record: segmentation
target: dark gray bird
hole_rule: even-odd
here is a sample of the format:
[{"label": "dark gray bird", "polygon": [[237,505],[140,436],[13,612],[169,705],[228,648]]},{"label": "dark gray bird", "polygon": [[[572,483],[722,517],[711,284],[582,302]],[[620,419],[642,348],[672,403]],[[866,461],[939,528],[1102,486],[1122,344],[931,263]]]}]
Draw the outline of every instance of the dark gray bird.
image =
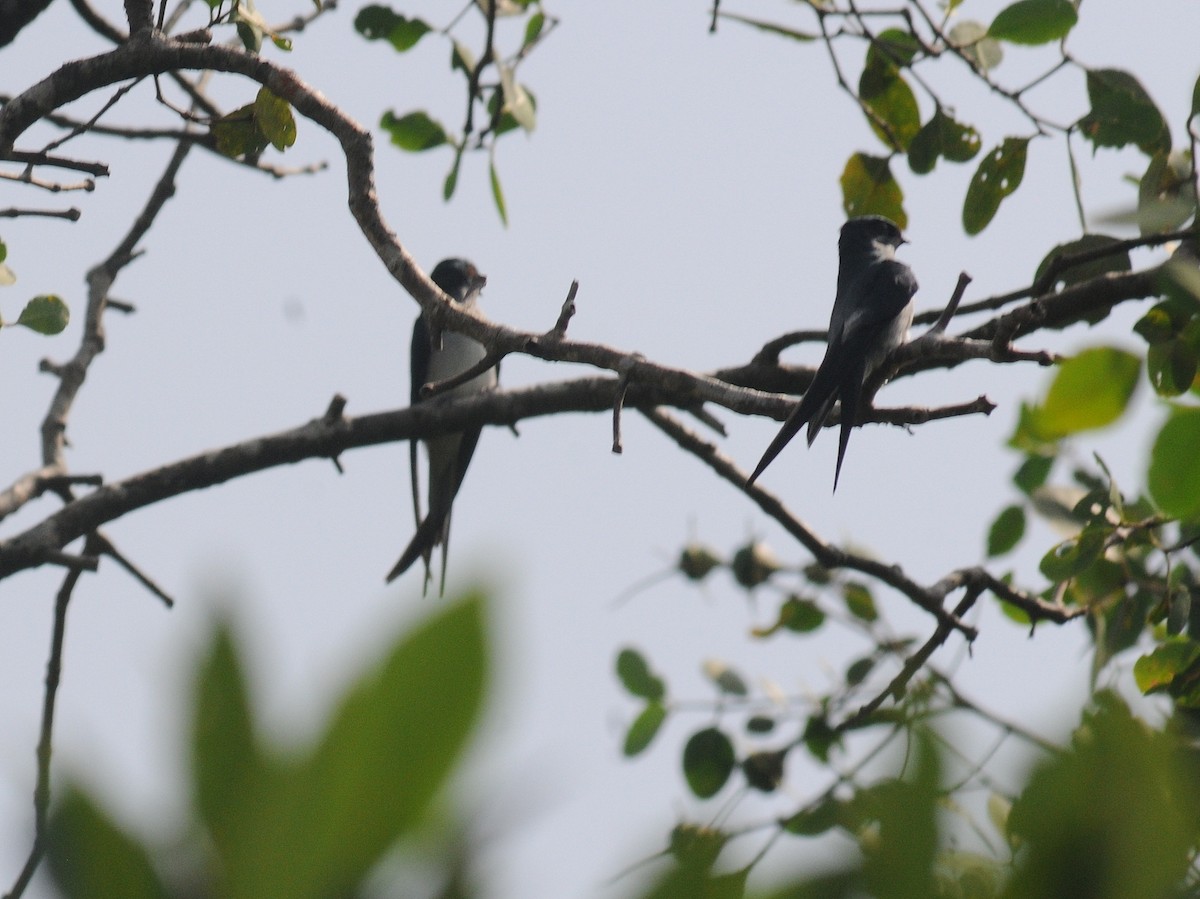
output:
[{"label": "dark gray bird", "polygon": [[864,384],[888,353],[905,341],[913,316],[913,296],[919,287],[910,267],[894,258],[895,250],[906,242],[897,224],[881,216],[864,216],[848,220],[840,231],[837,291],[829,326],[827,351],[807,391],[764,454],[748,483],[753,483],[800,429],[807,425],[807,440],[810,447],[829,415],[836,400],[840,400],[840,438],[834,484],[836,489],[851,430],[857,422]]},{"label": "dark gray bird", "polygon": [[[420,557],[425,561],[425,590],[431,580],[430,564],[433,548],[442,545],[442,567],[440,589],[444,592],[449,532],[452,506],[481,433],[482,426],[473,426],[461,432],[441,435],[424,440],[428,459],[428,513],[422,520],[420,504],[417,440],[410,443],[410,461],[416,534],[386,579],[389,583],[403,573]],[[423,385],[453,377],[466,371],[485,357],[486,351],[482,344],[461,334],[447,331],[442,333],[440,347],[435,347],[423,312],[414,323],[411,346],[411,404],[427,401],[420,392]],[[465,308],[473,308],[486,281],[473,264],[463,259],[453,258],[439,262],[430,277],[450,298]],[[498,366],[489,369],[439,396],[465,396],[493,389],[498,385]]]}]

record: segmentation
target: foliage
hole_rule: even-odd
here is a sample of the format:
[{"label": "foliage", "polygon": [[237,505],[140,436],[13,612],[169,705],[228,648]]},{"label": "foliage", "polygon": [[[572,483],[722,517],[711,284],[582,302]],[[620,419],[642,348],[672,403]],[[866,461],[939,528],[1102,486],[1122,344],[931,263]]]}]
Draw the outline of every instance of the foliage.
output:
[{"label": "foliage", "polygon": [[[196,822],[185,830],[191,864],[180,870],[178,847],[144,843],[123,830],[100,804],[78,788],[70,787],[51,819],[47,851],[51,869],[65,897],[161,897],[184,894],[241,897],[289,897],[350,895],[398,842],[429,831],[436,813],[434,802],[452,776],[480,716],[489,676],[484,596],[464,596],[397,641],[380,662],[363,672],[342,698],[325,729],[306,750],[284,754],[262,744],[232,632],[220,625],[199,668],[192,702],[191,771]],[[446,846],[444,878],[453,878],[453,846]]]}]

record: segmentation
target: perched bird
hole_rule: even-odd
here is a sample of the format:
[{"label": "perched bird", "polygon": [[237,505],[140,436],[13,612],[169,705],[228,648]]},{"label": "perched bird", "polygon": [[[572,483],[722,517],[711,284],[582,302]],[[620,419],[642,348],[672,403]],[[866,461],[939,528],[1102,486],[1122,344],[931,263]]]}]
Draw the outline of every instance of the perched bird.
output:
[{"label": "perched bird", "polygon": [[919,287],[910,267],[894,258],[895,250],[906,242],[897,224],[886,218],[874,215],[852,218],[843,225],[839,239],[839,269],[836,295],[830,321],[826,353],[809,388],[763,456],[747,483],[753,483],[796,433],[807,424],[807,440],[810,447],[831,412],[835,400],[840,400],[840,438],[834,484],[835,492],[850,434],[856,423],[865,382],[890,352],[904,342],[913,317],[913,296]]},{"label": "perched bird", "polygon": [[[403,573],[420,557],[425,561],[425,589],[431,580],[430,563],[433,548],[440,544],[442,548],[441,590],[444,591],[449,532],[452,506],[481,433],[482,426],[474,425],[463,431],[424,439],[428,460],[428,514],[422,519],[420,507],[417,440],[410,443],[410,461],[416,534],[386,579],[389,583]],[[421,394],[422,385],[451,378],[466,371],[484,358],[487,352],[482,344],[461,334],[447,331],[440,335],[440,347],[436,345],[423,313],[414,324],[411,346],[411,404],[427,401]],[[474,308],[486,279],[469,261],[453,258],[439,262],[430,277],[455,302],[467,309]],[[445,392],[442,396],[464,396],[494,389],[498,383],[497,365]]]}]

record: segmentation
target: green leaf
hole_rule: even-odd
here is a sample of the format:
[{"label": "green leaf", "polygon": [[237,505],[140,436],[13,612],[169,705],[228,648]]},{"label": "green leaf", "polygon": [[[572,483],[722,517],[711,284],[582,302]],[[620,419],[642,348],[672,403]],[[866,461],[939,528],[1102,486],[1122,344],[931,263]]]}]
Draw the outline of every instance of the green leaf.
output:
[{"label": "green leaf", "polygon": [[1078,537],[1066,540],[1051,549],[1042,559],[1039,565],[1039,571],[1051,582],[1060,583],[1083,573],[1099,559],[1104,550],[1105,542],[1112,532],[1112,526],[1103,523],[1087,525]]},{"label": "green leaf", "polygon": [[1177,408],[1157,435],[1151,452],[1148,482],[1150,492],[1158,506],[1168,515],[1182,519],[1193,519],[1200,516],[1200,465],[1196,464],[1200,456],[1200,408]]},{"label": "green leaf", "polygon": [[0,239],[0,263],[2,263],[6,260],[7,256],[7,247],[5,243]]},{"label": "green leaf", "polygon": [[1081,134],[1097,148],[1106,147],[1118,148],[1133,144],[1150,156],[1169,150],[1171,139],[1165,120],[1153,101],[1137,79],[1125,71],[1114,69],[1087,70],[1087,89],[1092,109],[1077,123]]},{"label": "green leaf", "polygon": [[725,785],[735,765],[735,755],[731,740],[716,727],[702,730],[694,734],[686,743],[683,755],[683,770],[689,787],[696,796],[703,799],[711,798]]},{"label": "green leaf", "polygon": [[767,627],[753,629],[751,634],[759,639],[771,636],[783,629],[798,633],[808,633],[816,630],[822,626],[826,617],[823,611],[811,600],[792,595],[781,605],[776,621]]},{"label": "green leaf", "polygon": [[623,752],[626,757],[631,757],[639,754],[647,748],[657,734],[666,718],[667,710],[659,701],[650,701],[630,726],[626,734],[623,748]]},{"label": "green leaf", "polygon": [[508,221],[505,201],[496,166],[493,158],[489,163],[489,177],[494,203],[502,223],[507,227]]},{"label": "green leaf", "polygon": [[390,134],[391,143],[408,152],[420,152],[449,143],[449,137],[443,126],[422,111],[412,112],[398,118],[391,110],[382,116],[381,127]]},{"label": "green leaf", "polygon": [[192,778],[196,808],[219,854],[225,858],[235,857],[247,836],[243,829],[251,821],[247,811],[264,798],[257,792],[264,787],[265,761],[256,743],[246,687],[231,635],[224,626],[215,633],[210,649],[197,677],[192,728]]},{"label": "green leaf", "polygon": [[753,27],[766,32],[801,42],[811,42],[817,39],[817,35],[800,31],[764,21],[743,16],[737,14],[720,11],[719,18],[735,21]]},{"label": "green leaf", "polygon": [[89,798],[71,787],[50,819],[46,844],[49,868],[65,899],[166,899],[170,894],[160,881],[151,864],[147,850],[123,831]]},{"label": "green leaf", "polygon": [[1136,387],[1140,370],[1140,361],[1136,355],[1114,347],[1096,347],[1084,351],[1062,362],[1044,401],[1036,413],[1041,433],[1057,438],[1085,430],[1103,427],[1117,420],[1125,411]]},{"label": "green leaf", "polygon": [[937,809],[940,763],[933,740],[928,733],[916,731],[915,760],[909,763],[915,768],[909,782],[885,782],[873,788],[867,804],[872,817],[879,822],[878,840],[864,856],[867,894],[875,896],[904,897],[930,897],[938,894],[933,885],[933,866],[938,846]]},{"label": "green leaf", "polygon": [[1027,495],[1044,484],[1054,463],[1055,456],[1029,455],[1018,469],[1013,478],[1014,485]]},{"label": "green leaf", "polygon": [[955,24],[947,34],[950,44],[955,47],[969,60],[985,72],[997,67],[1003,61],[1003,50],[1000,43],[988,35],[988,29],[980,23],[972,20],[962,20]]},{"label": "green leaf", "polygon": [[965,232],[972,236],[978,234],[989,224],[996,214],[1003,199],[1012,194],[1019,186],[1023,178],[1027,155],[1028,138],[1006,138],[1002,144],[987,155],[979,165],[968,188],[964,203],[962,220]]},{"label": "green leaf", "polygon": [[1139,184],[1136,219],[1140,233],[1144,235],[1166,233],[1177,229],[1194,217],[1197,209],[1196,185],[1191,170],[1190,154],[1180,151],[1160,150],[1153,155]]},{"label": "green leaf", "polygon": [[848,217],[876,214],[889,218],[902,228],[907,227],[907,216],[902,206],[903,192],[891,173],[888,159],[856,152],[848,161],[840,179],[843,195],[843,208]]},{"label": "green leaf", "polygon": [[661,701],[666,695],[665,683],[652,672],[647,662],[640,652],[630,648],[625,648],[618,654],[616,662],[616,672],[622,684],[632,695],[652,701]]},{"label": "green leaf", "polygon": [[[1060,268],[1053,281],[1046,289],[1082,283],[1111,273],[1130,272],[1132,267],[1128,251],[1122,250],[1107,253],[1089,261]],[[1120,242],[1117,238],[1099,234],[1087,234],[1076,240],[1057,245],[1043,259],[1034,275],[1034,283],[1039,284],[1057,259],[1067,260],[1074,256],[1102,252]]]},{"label": "green leaf", "polygon": [[1002,555],[1012,550],[1024,535],[1026,524],[1026,518],[1024,508],[1019,505],[1010,505],[999,514],[990,527],[987,539],[987,556],[992,557]]},{"label": "green leaf", "polygon": [[784,775],[784,765],[787,749],[771,751],[763,751],[752,753],[743,760],[741,767],[748,784],[755,789],[765,793],[774,792],[782,783]]},{"label": "green leaf", "polygon": [[866,66],[883,65],[898,68],[908,67],[922,49],[921,44],[911,32],[897,28],[889,28],[874,36],[868,48]]},{"label": "green leaf", "polygon": [[1020,0],[1005,8],[996,17],[987,31],[993,39],[1024,45],[1039,45],[1063,39],[1077,22],[1078,17],[1074,4],[1068,0]]},{"label": "green leaf", "polygon": [[908,159],[911,170],[917,174],[926,174],[933,170],[939,157],[955,162],[965,162],[977,155],[981,146],[980,136],[974,127],[959,123],[939,107],[932,118],[923,126],[913,139],[908,148]]},{"label": "green leaf", "polygon": [[919,109],[915,96],[895,65],[875,55],[873,62],[870,50],[867,63],[860,77],[859,94],[869,123],[878,138],[890,149],[903,152],[907,149],[920,129]]},{"label": "green leaf", "polygon": [[755,734],[764,734],[771,733],[775,729],[776,723],[775,719],[764,715],[754,715],[749,718],[746,723],[746,728],[748,732]]},{"label": "green leaf", "polygon": [[830,749],[839,742],[839,737],[829,724],[826,718],[819,716],[813,716],[807,721],[802,738],[806,747],[811,754],[822,763],[828,763]]},{"label": "green leaf", "polygon": [[545,16],[543,12],[537,10],[529,19],[526,24],[523,42],[523,47],[527,48],[536,42],[542,32],[545,22]]},{"label": "green leaf", "polygon": [[53,335],[62,332],[69,323],[69,309],[64,301],[56,295],[38,295],[29,301],[20,313],[16,323],[44,335]]},{"label": "green leaf", "polygon": [[464,150],[464,146],[458,146],[456,149],[454,160],[451,168],[447,174],[443,186],[443,195],[444,201],[449,201],[452,197],[455,191]]},{"label": "green leaf", "polygon": [[410,19],[384,6],[376,5],[369,5],[360,10],[354,21],[354,27],[362,36],[369,40],[386,39],[398,52],[404,52],[416,45],[421,38],[432,30],[429,25],[419,18]]},{"label": "green leaf", "polygon": [[746,696],[749,692],[746,683],[740,674],[725,663],[711,659],[704,662],[703,669],[706,676],[723,694],[735,696]]},{"label": "green leaf", "polygon": [[784,831],[801,836],[817,836],[831,830],[839,824],[842,808],[841,804],[836,798],[829,796],[814,804],[795,813],[783,823]]},{"label": "green leaf", "polygon": [[858,659],[847,668],[845,679],[847,686],[856,686],[864,681],[875,667],[876,661],[873,657],[869,656]]},{"label": "green leaf", "polygon": [[1139,689],[1145,694],[1167,690],[1172,684],[1176,677],[1188,670],[1200,657],[1200,643],[1185,637],[1178,637],[1159,645],[1151,652],[1140,657],[1135,663],[1133,670],[1135,681]]},{"label": "green leaf", "polygon": [[[1008,822],[1010,834],[1021,840],[1021,862],[1014,869],[1005,896],[1036,897],[1079,895],[1082,876],[1096,895],[1111,897],[1174,896],[1186,875],[1200,810],[1176,733],[1151,729],[1133,716],[1117,695],[1100,692],[1095,699],[1096,708],[1086,714],[1067,751],[1047,757],[1014,804]],[[1096,863],[1119,858],[1121,863]]]},{"label": "green leaf", "polygon": [[1147,365],[1149,377],[1154,390],[1159,396],[1168,397],[1179,396],[1191,388],[1196,379],[1199,361],[1197,347],[1194,341],[1183,339],[1174,339],[1169,341],[1156,343],[1150,346],[1147,355]]},{"label": "green leaf", "polygon": [[516,83],[513,66],[499,65],[500,79],[504,101],[503,110],[509,115],[527,132],[532,132],[536,125],[536,116],[535,109],[529,95],[522,86]]},{"label": "green leaf", "polygon": [[282,151],[294,144],[297,136],[297,127],[292,111],[288,103],[274,94],[264,87],[259,90],[254,105],[255,120],[263,135],[277,150]]},{"label": "green leaf", "polygon": [[232,158],[248,155],[252,156],[261,153],[267,145],[268,141],[255,119],[254,104],[247,104],[226,114],[212,123],[211,129],[218,151]]},{"label": "green leaf", "polygon": [[345,697],[315,749],[295,764],[254,809],[249,839],[238,866],[225,864],[232,896],[316,898],[349,894],[398,839],[420,822],[464,751],[482,707],[487,676],[483,597],[471,594],[432,617],[398,642],[378,667],[366,674]]},{"label": "green leaf", "polygon": [[1199,75],[1193,89],[1192,102],[1189,120],[1200,114],[1200,77]]},{"label": "green leaf", "polygon": [[843,596],[848,610],[854,617],[869,623],[878,619],[878,613],[872,596],[869,590],[865,585],[855,582],[848,582],[843,588]]}]

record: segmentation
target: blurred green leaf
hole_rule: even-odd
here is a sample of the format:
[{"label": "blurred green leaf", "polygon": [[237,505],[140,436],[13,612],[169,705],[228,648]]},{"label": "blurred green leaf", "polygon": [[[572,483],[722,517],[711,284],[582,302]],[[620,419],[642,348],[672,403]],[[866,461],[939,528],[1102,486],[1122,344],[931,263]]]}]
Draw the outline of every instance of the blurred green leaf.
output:
[{"label": "blurred green leaf", "polygon": [[901,68],[909,66],[918,53],[922,51],[921,44],[910,31],[898,28],[889,28],[875,35],[869,44],[866,61],[868,67],[881,65]]},{"label": "blurred green leaf", "polygon": [[[1082,283],[1115,272],[1128,272],[1133,269],[1128,251],[1116,251],[1092,260],[1060,269],[1053,282],[1046,289]],[[1034,277],[1034,282],[1039,284],[1057,259],[1068,259],[1073,256],[1102,251],[1119,243],[1117,238],[1099,234],[1086,234],[1079,239],[1058,245],[1047,254],[1039,265]]]},{"label": "blurred green leaf", "polygon": [[787,832],[801,836],[816,836],[835,828],[840,822],[841,803],[835,797],[825,797],[815,804],[795,813],[784,822],[783,827]]},{"label": "blurred green leaf", "polygon": [[626,734],[623,750],[625,757],[632,757],[644,751],[654,739],[666,718],[667,712],[664,706],[660,702],[651,700],[630,726]]},{"label": "blurred green leaf", "polygon": [[1099,693],[1065,753],[1051,755],[1035,773],[1013,807],[1008,820],[1010,832],[1022,841],[1022,851],[1004,896],[1025,899],[1060,899],[1064,896],[1141,897],[1175,895],[1187,871],[1198,819],[1197,795],[1173,734],[1152,731],[1133,717],[1119,698],[1112,693]]},{"label": "blurred green leaf", "polygon": [[1035,489],[1044,485],[1055,461],[1055,456],[1028,455],[1013,477],[1014,485],[1028,496]]},{"label": "blurred green leaf", "polygon": [[368,5],[360,10],[354,21],[354,28],[368,40],[386,40],[399,52],[407,51],[417,44],[421,38],[432,30],[429,25],[419,18],[410,19],[403,15],[396,13],[388,7],[377,5]]},{"label": "blurred green leaf", "polygon": [[543,12],[539,11],[530,16],[527,22],[523,40],[523,47],[527,48],[536,42],[541,34],[545,24],[545,16]]},{"label": "blurred green leaf", "polygon": [[261,792],[266,786],[266,762],[256,742],[245,682],[231,634],[223,625],[217,629],[207,656],[200,669],[196,684],[192,728],[192,777],[195,806],[221,857],[228,859],[236,857],[250,835],[243,831],[253,821],[250,809],[266,800]]},{"label": "blurred green leaf", "polygon": [[889,218],[902,228],[907,227],[907,216],[903,208],[903,192],[891,173],[888,159],[856,152],[848,161],[840,179],[843,196],[843,208],[848,217],[876,214]]},{"label": "blurred green leaf", "polygon": [[859,96],[868,111],[868,122],[875,134],[889,149],[905,152],[920,129],[919,109],[913,92],[895,65],[868,50],[868,61],[860,77],[859,86]]},{"label": "blurred green leaf", "polygon": [[481,595],[469,595],[432,617],[401,639],[378,667],[368,673],[348,692],[314,751],[285,770],[285,775],[263,792],[264,800],[246,811],[252,823],[244,828],[248,843],[234,860],[225,858],[225,873],[232,896],[259,899],[307,899],[349,894],[399,837],[418,823],[463,753],[482,706],[487,677],[487,656]]},{"label": "blurred green leaf", "polygon": [[489,163],[489,177],[494,203],[502,223],[506,226],[508,225],[508,220],[505,200],[499,178],[498,172],[493,158]]},{"label": "blurred green leaf", "polygon": [[686,743],[683,756],[683,770],[689,787],[696,796],[703,799],[711,798],[725,785],[735,765],[734,749],[728,737],[718,729],[713,727],[696,732]]},{"label": "blurred green leaf", "polygon": [[857,582],[849,582],[843,586],[843,598],[849,611],[854,617],[869,623],[878,619],[878,613],[871,593],[865,585]]},{"label": "blurred green leaf", "polygon": [[1170,135],[1164,118],[1137,78],[1125,71],[1114,69],[1094,69],[1087,72],[1087,89],[1092,109],[1078,122],[1079,132],[1097,148],[1106,147],[1118,148],[1133,144],[1150,156],[1169,150],[1171,145]]},{"label": "blurred green leaf", "polygon": [[899,899],[919,899],[934,896],[933,867],[938,841],[936,814],[939,787],[940,763],[933,739],[928,733],[918,731],[915,735],[913,774],[910,781],[888,781],[871,788],[867,806],[870,817],[879,822],[878,839],[864,846],[864,867],[868,891],[871,895]]},{"label": "blurred green leaf", "polygon": [[1010,137],[985,157],[978,167],[968,188],[964,203],[962,220],[965,231],[970,235],[977,235],[991,222],[998,210],[1003,199],[1012,194],[1020,185],[1024,175],[1029,139]]},{"label": "blurred green leaf", "polygon": [[53,335],[62,332],[69,323],[69,309],[64,301],[56,295],[39,295],[30,300],[22,310],[15,324],[17,324],[44,335]]},{"label": "blurred green leaf", "polygon": [[1010,505],[1001,511],[990,527],[987,539],[987,556],[992,557],[1002,555],[1012,550],[1024,535],[1026,524],[1024,508],[1019,505]]},{"label": "blurred green leaf", "polygon": [[1195,342],[1183,339],[1174,339],[1166,342],[1155,343],[1149,347],[1147,354],[1147,365],[1150,382],[1159,396],[1168,397],[1179,396],[1191,388],[1196,379],[1198,366],[1198,350]]},{"label": "blurred green leaf", "polygon": [[743,760],[741,767],[748,784],[761,792],[769,793],[775,791],[783,781],[784,773],[784,766],[787,750],[781,750],[753,752]]},{"label": "blurred green leaf", "polygon": [[1049,581],[1057,583],[1067,580],[1085,571],[1100,558],[1106,539],[1111,535],[1112,527],[1101,525],[1087,525],[1078,537],[1066,540],[1051,549],[1042,559],[1039,565],[1039,570]]},{"label": "blurred green leaf", "polygon": [[868,677],[875,666],[876,660],[870,656],[866,656],[855,661],[848,666],[845,677],[846,684],[849,686],[856,686],[862,683]]},{"label": "blurred green leaf", "polygon": [[211,129],[218,151],[227,156],[235,158],[245,155],[255,156],[263,151],[269,142],[255,119],[254,104],[246,104],[213,121]]},{"label": "blurred green leaf", "polygon": [[449,143],[449,137],[443,126],[421,110],[398,117],[391,111],[386,111],[381,120],[381,127],[388,132],[392,144],[406,151],[413,152],[420,152]]},{"label": "blurred green leaf", "polygon": [[1117,420],[1125,411],[1136,387],[1140,368],[1140,360],[1135,355],[1114,347],[1096,347],[1085,350],[1061,363],[1044,401],[1037,411],[1037,425],[1042,434],[1056,438],[1108,425]]},{"label": "blurred green leaf", "polygon": [[68,790],[49,821],[46,846],[50,871],[65,899],[166,899],[171,895],[158,878],[145,848],[117,827],[93,801],[72,787]]},{"label": "blurred green leaf", "polygon": [[515,74],[512,66],[500,65],[500,75],[501,85],[504,101],[504,111],[509,115],[527,132],[532,132],[536,125],[536,116],[535,109],[529,95],[522,86],[515,81]]},{"label": "blurred green leaf", "polygon": [[764,628],[755,628],[752,632],[753,636],[763,638],[773,635],[782,629],[786,629],[796,633],[809,633],[821,627],[826,617],[819,607],[811,600],[792,595],[781,605],[776,621]]},{"label": "blurred green leaf", "polygon": [[951,44],[962,52],[964,56],[985,72],[997,67],[1003,61],[1003,51],[1000,43],[988,35],[988,29],[979,22],[971,20],[959,20],[946,34]]},{"label": "blurred green leaf", "polygon": [[908,148],[909,166],[915,174],[926,174],[933,170],[939,157],[955,162],[967,162],[979,153],[981,145],[980,136],[974,127],[959,123],[939,107],[929,121],[918,131]]},{"label": "blurred green leaf", "polygon": [[1192,170],[1190,154],[1182,151],[1171,152],[1167,149],[1160,149],[1152,156],[1145,172],[1138,184],[1138,199],[1136,219],[1140,233],[1144,235],[1171,232],[1184,225],[1195,216],[1197,209],[1196,183]]},{"label": "blurred green leaf", "polygon": [[1200,456],[1200,408],[1176,408],[1157,435],[1151,453],[1148,475],[1148,487],[1156,503],[1167,514],[1173,517],[1188,520],[1200,517],[1200,465],[1196,464]]},{"label": "blurred green leaf", "polygon": [[710,659],[705,661],[703,668],[706,677],[724,694],[736,696],[746,696],[748,692],[748,687],[740,674],[725,663],[717,660]]},{"label": "blurred green leaf", "polygon": [[1005,8],[996,16],[988,30],[990,37],[1016,44],[1039,45],[1063,39],[1075,25],[1078,17],[1074,4],[1068,0],[1019,0]]},{"label": "blurred green leaf", "polygon": [[288,103],[274,94],[264,87],[259,90],[254,104],[255,120],[263,135],[277,150],[282,151],[294,145],[297,135],[297,126],[291,109]]},{"label": "blurred green leaf", "polygon": [[619,652],[616,662],[616,672],[622,684],[632,695],[652,701],[661,701],[666,693],[664,681],[652,672],[643,655],[635,649],[625,648]]},{"label": "blurred green leaf", "polygon": [[454,158],[451,168],[447,174],[443,186],[443,200],[448,201],[451,199],[455,191],[464,151],[464,146],[457,146]]},{"label": "blurred green leaf", "polygon": [[1163,691],[1170,687],[1175,678],[1195,664],[1200,658],[1200,643],[1186,637],[1177,637],[1159,645],[1149,653],[1140,657],[1135,664],[1133,671],[1136,684],[1144,694]]}]

